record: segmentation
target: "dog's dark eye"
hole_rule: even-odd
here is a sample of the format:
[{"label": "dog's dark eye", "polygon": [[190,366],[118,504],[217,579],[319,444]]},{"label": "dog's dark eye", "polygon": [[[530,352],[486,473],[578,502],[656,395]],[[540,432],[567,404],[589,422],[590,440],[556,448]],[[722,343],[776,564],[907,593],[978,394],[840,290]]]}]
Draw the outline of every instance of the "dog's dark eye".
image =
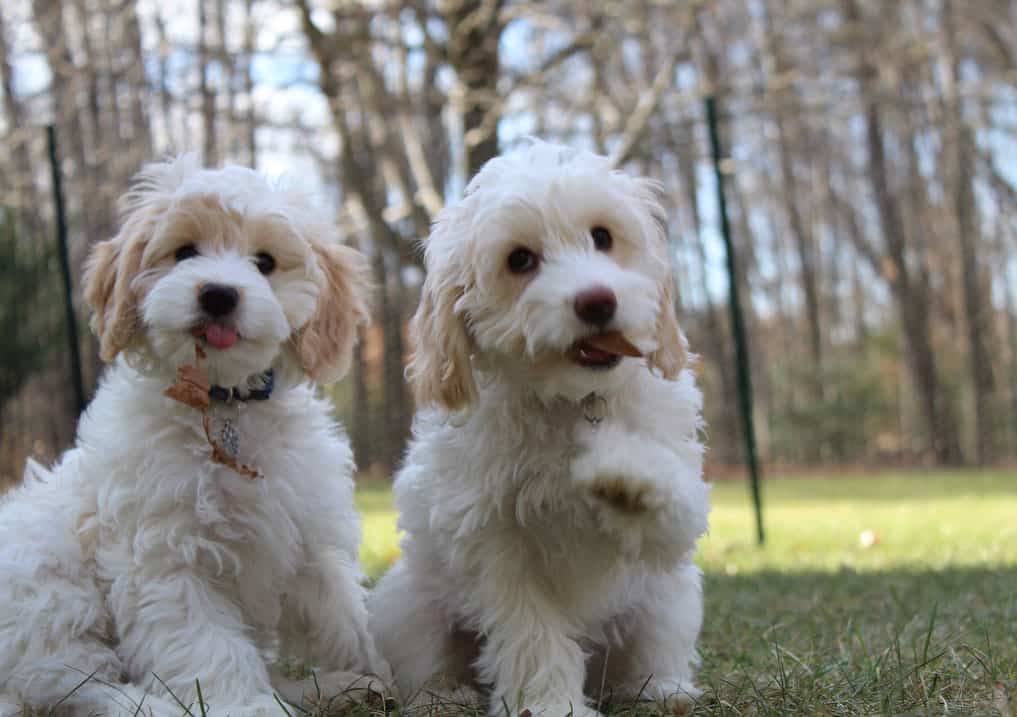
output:
[{"label": "dog's dark eye", "polygon": [[199,253],[195,245],[192,243],[179,247],[174,254],[174,258],[176,262],[181,262],[199,255]]},{"label": "dog's dark eye", "polygon": [[530,272],[537,268],[538,262],[538,258],[534,253],[527,249],[519,248],[510,253],[507,261],[509,270],[513,273],[522,274]]},{"label": "dog's dark eye", "polygon": [[276,262],[273,256],[265,252],[260,252],[255,255],[254,260],[259,272],[264,275],[269,275],[276,269]]},{"label": "dog's dark eye", "polygon": [[591,234],[596,250],[605,252],[608,251],[613,247],[613,238],[609,230],[600,226],[598,226],[591,229]]}]

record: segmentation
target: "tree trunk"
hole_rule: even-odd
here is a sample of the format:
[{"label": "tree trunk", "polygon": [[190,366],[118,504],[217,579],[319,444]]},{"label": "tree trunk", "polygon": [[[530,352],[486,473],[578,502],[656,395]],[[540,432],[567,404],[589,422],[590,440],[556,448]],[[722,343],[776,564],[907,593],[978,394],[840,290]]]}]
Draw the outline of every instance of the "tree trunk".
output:
[{"label": "tree trunk", "polygon": [[976,460],[981,465],[991,462],[994,456],[994,437],[997,423],[994,397],[995,384],[988,346],[992,335],[989,303],[983,293],[978,249],[981,239],[974,188],[974,160],[977,150],[971,130],[964,121],[962,101],[957,88],[961,58],[957,47],[955,18],[953,3],[944,0],[943,21],[948,55],[946,105],[947,139],[946,146],[952,148],[952,182],[944,181],[945,186],[953,185],[953,201],[957,224],[957,240],[961,261],[962,292],[968,347],[968,365],[974,398],[974,418],[976,438]]},{"label": "tree trunk", "polygon": [[209,80],[211,57],[208,39],[209,33],[208,10],[208,3],[199,0],[198,5],[199,74],[199,91],[203,124],[203,151],[202,158],[205,167],[212,167],[218,164],[219,158],[216,131],[216,94],[215,89],[211,87]]},{"label": "tree trunk", "polygon": [[[85,198],[93,195],[93,190],[89,185],[87,156],[85,146],[85,135],[77,100],[77,70],[70,53],[63,10],[63,3],[59,0],[33,0],[32,6],[35,20],[44,44],[46,58],[52,75],[50,91],[53,111],[53,121],[57,128],[63,157],[71,160],[73,171],[69,175],[69,187],[77,197]],[[95,236],[97,206],[82,200],[80,211],[83,218],[83,232],[85,236]],[[85,254],[84,248],[71,246],[72,274],[79,277]]]},{"label": "tree trunk", "polygon": [[229,3],[225,0],[215,0],[215,26],[217,42],[215,56],[225,96],[225,108],[222,113],[225,117],[226,130],[224,134],[224,144],[222,152],[224,158],[234,158],[238,152],[238,145],[237,110],[236,105],[237,95],[235,83],[236,71],[235,59],[227,44],[227,30]]},{"label": "tree trunk", "polygon": [[122,4],[121,16],[126,76],[129,88],[131,127],[132,132],[131,139],[132,151],[127,174],[133,175],[144,162],[150,161],[153,157],[153,144],[149,113],[147,109],[150,91],[148,80],[145,71],[145,59],[143,51],[142,37],[137,8],[137,0],[128,0]]},{"label": "tree trunk", "polygon": [[257,133],[258,123],[254,99],[254,89],[253,66],[256,47],[255,46],[257,30],[253,14],[253,0],[245,0],[245,15],[243,49],[244,69],[243,77],[244,85],[244,91],[248,102],[245,129],[246,162],[254,169],[257,165],[258,152],[257,141]]},{"label": "tree trunk", "polygon": [[27,227],[30,236],[37,238],[41,232],[43,223],[37,211],[40,206],[29,147],[29,135],[25,121],[26,109],[14,91],[14,76],[6,26],[2,11],[0,11],[0,84],[2,95],[0,101],[7,130],[5,140],[12,162],[12,176],[10,187],[14,194],[14,203],[21,225]]},{"label": "tree trunk", "polygon": [[[814,400],[821,401],[823,397],[823,385],[821,377],[823,349],[819,295],[818,262],[816,257],[815,240],[810,229],[804,220],[799,206],[800,190],[795,174],[792,141],[792,137],[800,137],[803,130],[793,119],[798,113],[793,93],[781,84],[774,102],[774,120],[778,135],[777,146],[782,186],[781,197],[795,243],[802,293],[804,294],[812,370],[812,390]],[[768,7],[764,17],[766,35],[772,60],[773,69],[777,83],[785,83],[790,71],[781,40],[777,34],[771,15],[772,10]]]},{"label": "tree trunk", "polygon": [[169,45],[165,23],[160,10],[156,7],[154,15],[154,22],[156,27],[160,50],[158,54],[158,88],[163,128],[165,140],[171,148],[175,145],[172,119],[173,99],[169,87],[168,51],[163,51],[163,47],[168,49]]},{"label": "tree trunk", "polygon": [[373,461],[374,455],[371,444],[371,415],[364,355],[364,342],[367,332],[361,329],[359,339],[354,346],[351,369],[351,380],[353,387],[353,402],[352,409],[353,413],[351,442],[353,447],[356,464],[359,470],[365,470]]},{"label": "tree trunk", "polygon": [[[929,298],[912,276],[906,253],[904,224],[891,190],[883,134],[882,118],[873,84],[878,71],[863,46],[860,51],[858,77],[864,108],[865,132],[868,155],[868,175],[886,250],[886,268],[877,261],[874,269],[888,279],[897,307],[906,347],[906,353],[921,407],[929,445],[938,463],[945,465],[960,464],[961,458],[955,420],[947,398],[940,385],[932,343]],[[855,0],[843,0],[845,15],[858,33],[862,27],[860,11]]]},{"label": "tree trunk", "polygon": [[446,26],[449,30],[448,58],[463,89],[462,110],[467,173],[470,178],[490,159],[498,154],[498,122],[501,111],[501,101],[497,89],[500,68],[499,45],[503,23],[499,13],[505,0],[457,0],[444,8]]},{"label": "tree trunk", "polygon": [[[716,426],[717,432],[726,436],[736,437],[739,432],[737,412],[737,390],[732,369],[733,363],[729,355],[727,336],[728,329],[722,313],[715,304],[710,292],[704,239],[702,233],[702,219],[699,204],[698,183],[696,177],[696,147],[693,123],[685,122],[674,126],[672,139],[677,157],[680,184],[685,191],[685,201],[691,213],[696,271],[699,281],[699,289],[704,297],[705,323],[704,341],[706,350],[714,362],[721,385],[721,399],[719,409],[720,425]],[[729,450],[716,458],[725,463],[736,463],[739,455],[735,441],[730,440],[720,444]]]}]

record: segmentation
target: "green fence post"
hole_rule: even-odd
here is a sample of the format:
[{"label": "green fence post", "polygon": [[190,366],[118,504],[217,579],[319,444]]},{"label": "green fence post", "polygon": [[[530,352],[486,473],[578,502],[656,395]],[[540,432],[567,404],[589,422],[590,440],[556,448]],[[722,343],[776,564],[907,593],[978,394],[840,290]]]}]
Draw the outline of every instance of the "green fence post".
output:
[{"label": "green fence post", "polygon": [[729,282],[729,307],[734,341],[735,345],[740,414],[753,503],[755,511],[757,540],[760,545],[765,542],[760,484],[760,469],[757,455],[752,404],[752,388],[746,334],[738,290],[735,253],[731,238],[725,191],[724,173],[721,166],[722,156],[714,96],[710,95],[705,101],[717,193],[717,198],[722,234],[726,252],[726,259]]},{"label": "green fence post", "polygon": [[71,362],[70,370],[76,408],[79,415],[84,411],[85,402],[77,322],[73,304],[69,254],[67,243],[67,230],[62,188],[62,179],[58,159],[55,126],[47,125],[47,136],[55,212],[56,230],[63,285],[67,333]]}]

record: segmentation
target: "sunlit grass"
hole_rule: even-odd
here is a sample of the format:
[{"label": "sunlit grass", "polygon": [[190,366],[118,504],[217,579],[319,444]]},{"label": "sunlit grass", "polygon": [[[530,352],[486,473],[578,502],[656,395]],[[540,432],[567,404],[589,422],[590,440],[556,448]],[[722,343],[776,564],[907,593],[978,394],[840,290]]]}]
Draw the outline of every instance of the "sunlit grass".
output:
[{"label": "sunlit grass", "polygon": [[[730,574],[768,570],[797,572],[838,570],[845,567],[862,571],[897,568],[932,569],[948,566],[1017,565],[1017,473],[888,473],[862,477],[851,476],[775,479],[766,480],[763,490],[766,544],[761,550],[756,545],[753,513],[746,484],[739,481],[716,482],[711,492],[711,533],[703,540],[697,561],[706,571]],[[398,537],[395,530],[396,515],[388,485],[373,483],[360,489],[357,498],[364,520],[363,562],[368,575],[378,577],[398,557]]]},{"label": "sunlit grass", "polygon": [[[700,644],[703,660],[698,681],[706,692],[694,715],[789,715],[948,714],[1016,717],[1014,689],[1017,685],[1017,473],[911,473],[767,480],[764,490],[767,542],[764,548],[755,546],[752,510],[744,482],[720,482],[712,490],[712,528],[696,558],[706,573],[706,618]],[[358,502],[365,515],[364,564],[372,577],[378,577],[399,554],[389,487],[375,483],[360,490]],[[616,705],[607,710],[614,715],[656,714],[650,706]],[[484,709],[445,705],[437,711],[418,714],[482,715]]]},{"label": "sunlit grass", "polygon": [[[744,482],[720,482],[713,489],[712,528],[696,559],[704,567],[706,616],[700,642],[702,663],[697,680],[704,693],[693,715],[976,715],[1017,717],[1017,473],[977,473],[875,474],[865,477],[823,477],[767,480],[764,492],[767,540],[764,548],[755,546],[752,510]],[[375,579],[398,557],[398,541],[389,485],[372,481],[361,486],[356,499],[364,517],[363,564]],[[327,699],[280,710],[277,714],[356,717],[484,717],[486,705],[440,702],[428,707],[406,708],[390,700],[351,704]],[[611,704],[608,695],[600,708],[611,717],[664,717],[654,705],[643,703]],[[204,708],[179,712],[198,717]]]}]

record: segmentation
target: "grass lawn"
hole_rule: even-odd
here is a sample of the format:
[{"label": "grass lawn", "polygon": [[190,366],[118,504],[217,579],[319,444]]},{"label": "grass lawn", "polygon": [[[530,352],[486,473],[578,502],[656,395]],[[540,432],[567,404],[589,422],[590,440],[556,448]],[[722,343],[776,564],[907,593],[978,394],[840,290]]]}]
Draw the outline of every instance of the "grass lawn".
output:
[{"label": "grass lawn", "polygon": [[[703,661],[699,680],[706,692],[694,715],[788,714],[801,715],[916,715],[935,714],[1017,716],[1017,473],[882,474],[864,477],[800,478],[768,481],[764,487],[767,547],[755,547],[751,508],[745,483],[725,482],[714,486],[711,534],[704,540],[697,560],[706,572],[706,619],[701,642]],[[365,486],[357,495],[365,526],[364,565],[373,578],[381,574],[399,553],[394,513],[387,487]],[[614,714],[653,714],[646,706],[618,705]]]}]

